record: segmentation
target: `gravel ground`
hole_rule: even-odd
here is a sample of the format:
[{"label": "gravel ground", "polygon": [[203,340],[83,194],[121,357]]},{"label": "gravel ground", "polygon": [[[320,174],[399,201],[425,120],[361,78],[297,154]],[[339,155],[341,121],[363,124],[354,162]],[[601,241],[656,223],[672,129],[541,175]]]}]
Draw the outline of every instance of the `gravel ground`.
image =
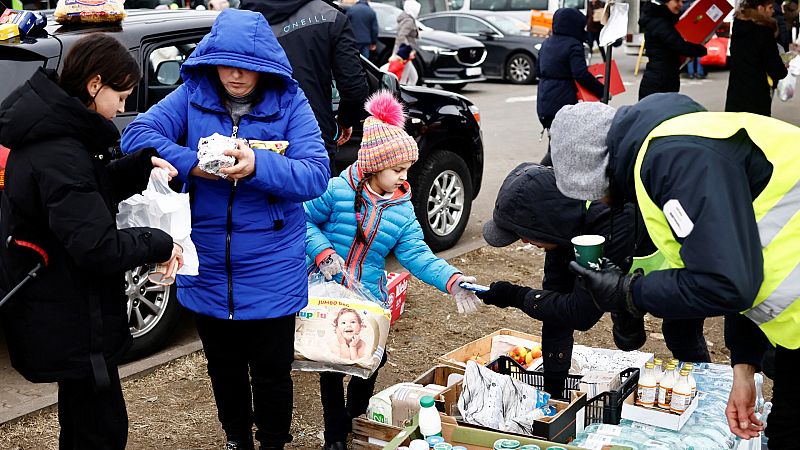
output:
[{"label": "gravel ground", "polygon": [[[199,352],[170,363],[145,376],[124,381],[124,389],[130,421],[128,449],[218,449],[224,446],[224,435],[218,422],[203,353]],[[381,370],[378,380],[378,389],[403,381],[410,381],[434,365],[437,357],[465,343],[485,335],[499,328],[509,328],[540,335],[542,325],[518,310],[483,307],[478,314],[459,316],[450,297],[417,280],[412,280],[409,286],[406,312],[392,328],[388,341],[389,363]],[[503,249],[484,247],[449,261],[485,285],[494,280],[504,280],[532,286],[541,285],[543,253],[535,247],[516,244]],[[286,448],[309,449],[321,447],[322,416],[318,390],[318,376],[310,373],[294,373],[295,395],[292,431],[295,440]],[[0,426],[0,449],[56,449],[58,428],[55,409]],[[591,331],[575,333],[576,343],[598,347],[613,348],[610,319],[607,314]],[[714,363],[729,363],[729,355],[724,346],[721,318],[706,320],[706,336]],[[660,331],[660,320],[648,316],[646,323],[650,338],[642,350],[665,356],[669,355]]]}]

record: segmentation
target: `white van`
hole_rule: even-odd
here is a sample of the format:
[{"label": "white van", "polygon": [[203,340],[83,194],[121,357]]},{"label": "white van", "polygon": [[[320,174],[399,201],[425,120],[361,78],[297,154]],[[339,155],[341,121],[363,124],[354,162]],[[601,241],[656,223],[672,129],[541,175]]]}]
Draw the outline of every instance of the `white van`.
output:
[{"label": "white van", "polygon": [[450,10],[485,10],[504,13],[513,16],[529,24],[531,16],[531,10],[547,11],[553,12],[562,7],[575,8],[585,11],[585,0],[449,0],[448,5]]}]

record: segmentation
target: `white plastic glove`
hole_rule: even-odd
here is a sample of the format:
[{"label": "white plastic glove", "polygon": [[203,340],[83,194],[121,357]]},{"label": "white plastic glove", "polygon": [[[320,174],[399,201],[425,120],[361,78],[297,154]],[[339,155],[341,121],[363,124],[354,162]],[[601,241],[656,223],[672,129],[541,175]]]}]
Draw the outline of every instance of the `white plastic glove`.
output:
[{"label": "white plastic glove", "polygon": [[345,262],[338,254],[334,252],[326,258],[320,262],[318,266],[320,271],[323,275],[326,281],[330,281],[334,275],[338,274],[344,271],[345,266]]},{"label": "white plastic glove", "polygon": [[477,278],[461,275],[453,284],[451,288],[451,292],[456,302],[458,313],[463,314],[469,314],[478,311],[478,306],[482,304],[481,300],[472,291],[465,289],[460,286],[461,282],[475,283]]}]

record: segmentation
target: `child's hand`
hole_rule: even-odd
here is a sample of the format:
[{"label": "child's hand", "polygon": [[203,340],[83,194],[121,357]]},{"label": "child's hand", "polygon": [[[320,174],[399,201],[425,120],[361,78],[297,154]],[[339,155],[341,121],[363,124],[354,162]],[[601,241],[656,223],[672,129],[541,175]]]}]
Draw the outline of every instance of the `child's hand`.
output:
[{"label": "child's hand", "polygon": [[326,258],[320,262],[318,267],[320,271],[323,275],[326,281],[330,281],[333,277],[335,275],[343,272],[345,267],[345,262],[336,252],[332,253]]},{"label": "child's hand", "polygon": [[456,302],[457,309],[460,314],[467,314],[475,312],[478,310],[478,306],[482,303],[475,294],[474,292],[464,289],[459,285],[463,282],[473,283],[477,280],[473,277],[468,277],[461,275],[451,287],[451,292]]},{"label": "child's hand", "polygon": [[357,348],[357,347],[361,341],[360,336],[358,335],[354,335],[348,345],[349,345],[350,348]]}]

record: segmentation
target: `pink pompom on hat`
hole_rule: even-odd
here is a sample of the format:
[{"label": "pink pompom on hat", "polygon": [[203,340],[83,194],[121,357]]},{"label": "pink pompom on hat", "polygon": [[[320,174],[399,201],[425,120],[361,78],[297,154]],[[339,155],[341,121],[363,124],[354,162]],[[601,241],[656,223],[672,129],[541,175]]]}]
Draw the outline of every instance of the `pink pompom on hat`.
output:
[{"label": "pink pompom on hat", "polygon": [[401,103],[388,91],[379,91],[371,96],[365,104],[365,108],[370,115],[364,122],[362,143],[358,155],[358,165],[363,172],[374,173],[393,167],[405,162],[415,162],[418,158],[418,147],[416,141],[404,131],[406,116]]}]

